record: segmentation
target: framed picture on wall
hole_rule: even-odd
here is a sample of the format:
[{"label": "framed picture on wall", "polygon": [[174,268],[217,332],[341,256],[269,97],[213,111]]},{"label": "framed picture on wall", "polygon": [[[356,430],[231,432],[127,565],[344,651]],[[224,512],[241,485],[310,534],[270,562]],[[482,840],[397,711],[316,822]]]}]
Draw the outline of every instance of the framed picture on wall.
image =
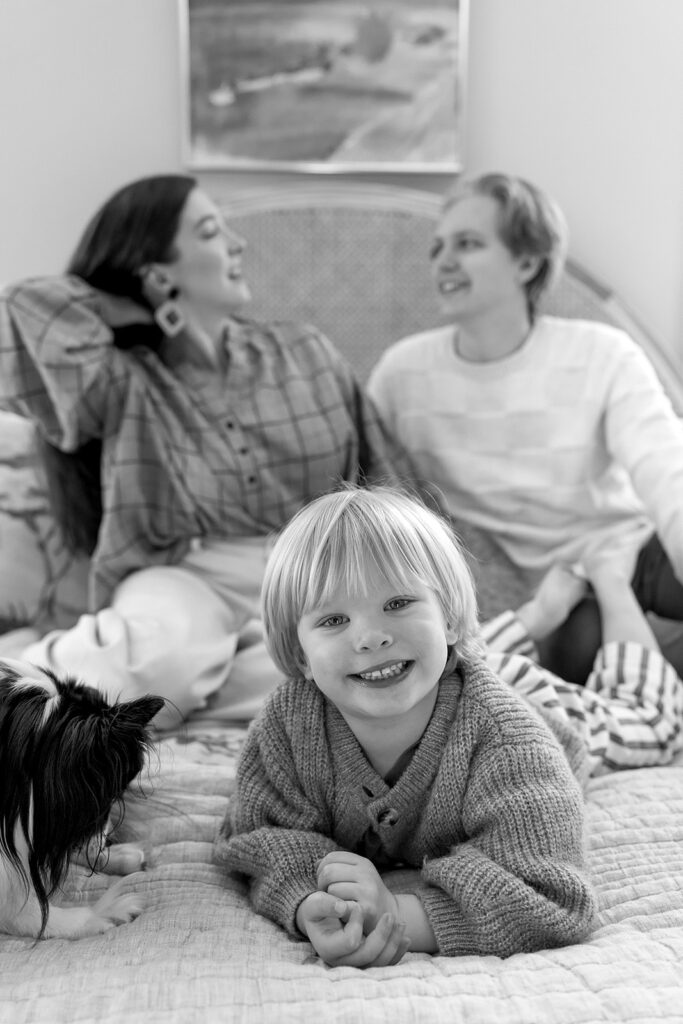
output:
[{"label": "framed picture on wall", "polygon": [[451,173],[462,168],[461,147],[466,48],[467,0],[367,0],[361,4],[339,0],[180,0],[182,61],[185,81],[185,133],[187,165],[195,169],[253,169],[331,173],[374,171]]}]

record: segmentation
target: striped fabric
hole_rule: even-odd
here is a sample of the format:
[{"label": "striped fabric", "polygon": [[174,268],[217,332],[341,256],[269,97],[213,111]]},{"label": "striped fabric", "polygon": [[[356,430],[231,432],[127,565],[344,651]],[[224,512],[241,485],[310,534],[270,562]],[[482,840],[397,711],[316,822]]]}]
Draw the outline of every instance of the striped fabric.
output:
[{"label": "striped fabric", "polygon": [[505,681],[532,702],[564,718],[583,738],[588,748],[591,775],[599,775],[611,770],[668,764],[683,745],[683,684],[672,667],[658,651],[633,642],[614,642],[604,645],[599,651],[591,674],[584,687],[569,683],[538,665],[534,659],[534,645],[513,612],[508,611],[482,626],[482,636],[488,647],[486,661],[490,668]]}]

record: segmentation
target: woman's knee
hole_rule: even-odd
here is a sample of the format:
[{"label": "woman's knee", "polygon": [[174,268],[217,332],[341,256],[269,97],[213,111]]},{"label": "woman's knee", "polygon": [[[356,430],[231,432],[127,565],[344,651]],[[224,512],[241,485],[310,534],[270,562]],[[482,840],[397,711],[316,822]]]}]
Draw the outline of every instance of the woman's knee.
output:
[{"label": "woman's knee", "polygon": [[168,704],[155,720],[157,727],[168,728],[193,711],[205,706],[208,696],[224,684],[230,673],[239,637],[240,619],[207,585],[182,569],[164,567],[143,570],[128,577],[117,589],[111,607],[92,614],[83,615],[72,628],[49,634],[25,652],[27,659],[49,665],[55,671],[74,675],[105,693],[110,700],[128,700],[149,692],[164,697]]},{"label": "woman's knee", "polygon": [[221,634],[239,632],[247,620],[246,612],[231,606],[217,595],[208,584],[187,570],[174,566],[146,568],[130,575],[117,587],[111,608],[126,621],[143,620],[154,623],[157,630],[168,635],[171,642],[177,644],[187,637],[196,641],[203,637],[214,637]]}]

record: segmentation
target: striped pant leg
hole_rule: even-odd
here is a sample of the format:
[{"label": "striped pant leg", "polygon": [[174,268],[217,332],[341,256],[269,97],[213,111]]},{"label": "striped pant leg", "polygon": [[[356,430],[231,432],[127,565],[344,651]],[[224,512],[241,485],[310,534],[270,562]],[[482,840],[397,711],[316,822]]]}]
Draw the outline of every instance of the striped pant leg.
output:
[{"label": "striped pant leg", "polygon": [[592,700],[599,708],[607,733],[607,742],[603,758],[606,769],[631,768],[667,764],[683,746],[683,683],[673,668],[659,651],[633,642],[614,642],[603,646],[598,653],[593,671],[586,684],[586,703]]},{"label": "striped pant leg", "polygon": [[591,775],[611,770],[666,764],[683,745],[683,684],[673,669],[659,652],[633,643],[614,643],[601,648],[586,686],[568,683],[526,658],[489,652],[486,663],[531,702],[561,717],[581,736],[588,749]]}]

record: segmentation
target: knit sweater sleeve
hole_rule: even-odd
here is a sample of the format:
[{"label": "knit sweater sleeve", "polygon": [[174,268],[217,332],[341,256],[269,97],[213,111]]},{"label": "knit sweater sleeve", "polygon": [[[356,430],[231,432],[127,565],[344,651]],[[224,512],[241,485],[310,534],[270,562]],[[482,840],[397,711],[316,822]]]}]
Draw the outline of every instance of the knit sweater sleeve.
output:
[{"label": "knit sweater sleeve", "polygon": [[683,581],[683,425],[675,413],[649,360],[636,344],[627,336],[621,335],[615,349],[609,380],[605,418],[606,445],[617,460],[628,472],[634,487],[655,525],[679,579]]},{"label": "knit sweater sleeve", "polygon": [[481,743],[473,758],[461,814],[466,838],[452,848],[448,855],[426,861],[421,876],[428,885],[419,894],[436,936],[440,952],[450,955],[487,954],[502,956],[579,942],[589,933],[596,908],[592,889],[584,868],[584,808],[581,790],[561,749],[540,722],[530,720],[513,742],[510,737]]},{"label": "knit sweater sleeve", "polygon": [[[292,722],[298,705],[284,687],[285,692],[276,691],[250,729],[239,761],[235,794],[216,845],[216,859],[228,868],[249,877],[252,906],[257,912],[275,921],[291,934],[301,937],[295,922],[297,907],[307,895],[317,889],[317,862],[338,845],[329,838],[331,827],[328,810],[332,798],[325,794],[325,779],[330,780],[330,773],[318,762],[325,759],[322,740],[323,726],[319,707],[308,702],[298,706],[301,720]],[[292,741],[298,745],[303,738],[302,757],[295,756]],[[321,786],[315,787],[316,774]]]}]

